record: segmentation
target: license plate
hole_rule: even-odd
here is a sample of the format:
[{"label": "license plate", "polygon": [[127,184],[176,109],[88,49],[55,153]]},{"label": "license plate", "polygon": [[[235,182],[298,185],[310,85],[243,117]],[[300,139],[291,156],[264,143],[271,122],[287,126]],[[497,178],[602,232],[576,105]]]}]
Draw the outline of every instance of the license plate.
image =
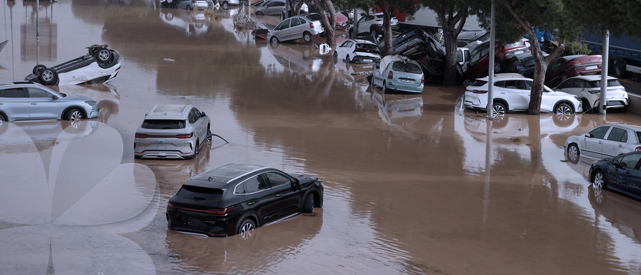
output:
[{"label": "license plate", "polygon": [[401,79],[402,82],[410,83],[414,81],[406,79]]},{"label": "license plate", "polygon": [[514,52],[515,56],[517,54],[521,54],[524,52],[522,51],[516,51]]},{"label": "license plate", "polygon": [[586,66],[585,69],[588,70],[593,70],[598,68],[598,66],[594,65],[596,66]]},{"label": "license plate", "polygon": [[364,59],[364,62],[372,62],[372,59]]}]

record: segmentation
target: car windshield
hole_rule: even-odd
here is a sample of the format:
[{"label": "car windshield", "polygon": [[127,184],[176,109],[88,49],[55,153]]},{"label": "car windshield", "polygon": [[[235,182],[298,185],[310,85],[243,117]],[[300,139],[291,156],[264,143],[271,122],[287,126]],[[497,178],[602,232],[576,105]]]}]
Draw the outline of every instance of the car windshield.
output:
[{"label": "car windshield", "polygon": [[394,62],[392,69],[395,71],[402,72],[411,73],[415,73],[419,74],[422,73],[421,69],[417,64],[411,63],[398,62]]},{"label": "car windshield", "polygon": [[484,85],[489,81],[480,80],[476,80],[475,82],[470,85],[471,86],[479,87]]},{"label": "car windshield", "polygon": [[517,42],[508,44],[505,44],[504,47],[505,49],[517,47],[522,46],[523,46],[526,44],[522,41]]},{"label": "car windshield", "polygon": [[[607,82],[607,87],[621,86],[621,85],[617,79],[608,79]],[[593,81],[589,82],[591,87],[600,87],[601,81],[599,80],[595,81]]]},{"label": "car windshield", "polygon": [[219,189],[199,187],[195,186],[183,185],[181,189],[177,192],[177,196],[185,199],[194,200],[218,201],[222,198],[223,190]]},{"label": "car windshield", "polygon": [[375,45],[370,44],[358,43],[356,46],[356,50],[364,50],[370,52],[379,52],[379,48]]},{"label": "car windshield", "polygon": [[308,19],[312,21],[320,21],[322,18],[320,14],[307,14],[309,15],[304,16]]},{"label": "car windshield", "polygon": [[186,122],[185,124],[185,120],[144,120],[143,125],[142,123],[142,128],[149,129],[181,129],[185,128]]}]

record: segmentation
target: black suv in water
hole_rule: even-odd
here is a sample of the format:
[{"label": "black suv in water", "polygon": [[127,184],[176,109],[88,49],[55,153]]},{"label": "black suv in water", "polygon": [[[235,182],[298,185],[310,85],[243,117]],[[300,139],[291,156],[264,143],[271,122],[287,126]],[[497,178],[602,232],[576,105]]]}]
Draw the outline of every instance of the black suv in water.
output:
[{"label": "black suv in water", "polygon": [[285,219],[300,213],[312,213],[315,207],[322,207],[323,201],[323,186],[317,178],[303,175],[288,174],[279,170],[267,167],[247,164],[228,164],[209,170],[185,182],[179,191],[168,202],[166,215],[169,229],[205,234],[209,236],[229,236],[237,234],[241,234],[259,227]]}]

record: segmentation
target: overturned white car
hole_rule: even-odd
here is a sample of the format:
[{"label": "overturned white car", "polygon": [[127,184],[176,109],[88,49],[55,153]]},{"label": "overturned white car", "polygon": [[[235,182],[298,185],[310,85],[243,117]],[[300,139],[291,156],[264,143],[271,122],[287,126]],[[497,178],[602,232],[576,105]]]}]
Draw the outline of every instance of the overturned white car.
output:
[{"label": "overturned white car", "polygon": [[50,67],[39,64],[34,67],[32,73],[27,76],[25,80],[33,82],[37,82],[44,85],[65,85],[105,83],[116,77],[121,67],[120,57],[118,51],[108,48],[108,45],[93,45],[87,48],[89,53],[82,56],[64,63]]}]

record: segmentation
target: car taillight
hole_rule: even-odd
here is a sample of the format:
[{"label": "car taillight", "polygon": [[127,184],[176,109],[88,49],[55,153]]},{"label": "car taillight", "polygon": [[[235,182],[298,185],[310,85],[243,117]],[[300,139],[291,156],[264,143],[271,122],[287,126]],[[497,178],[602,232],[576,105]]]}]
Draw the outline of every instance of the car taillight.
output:
[{"label": "car taillight", "polygon": [[477,94],[483,94],[487,93],[487,91],[481,90],[473,90],[472,93]]},{"label": "car taillight", "polygon": [[357,56],[352,59],[355,61],[359,60],[359,59]]},{"label": "car taillight", "polygon": [[421,79],[421,83],[424,83],[424,75],[422,75]]},{"label": "car taillight", "polygon": [[223,215],[229,213],[233,210],[233,207],[226,207],[228,208],[218,209],[220,208],[208,209],[204,211],[204,212],[208,214],[217,215]]},{"label": "car taillight", "polygon": [[189,134],[180,134],[176,135],[176,138],[183,139],[185,139],[193,137],[193,132]]},{"label": "car taillight", "polygon": [[313,29],[314,29],[314,25],[313,22],[308,23],[310,24],[310,28]]},{"label": "car taillight", "polygon": [[573,65],[578,65],[582,63],[578,61],[573,61],[569,63]]},{"label": "car taillight", "polygon": [[635,151],[641,151],[641,146],[637,146],[635,149]]},{"label": "car taillight", "polygon": [[149,136],[146,134],[142,134],[136,133],[135,136],[135,138],[146,138]]},{"label": "car taillight", "polygon": [[388,79],[393,79],[393,72],[391,71],[389,71],[388,75]]},{"label": "car taillight", "polygon": [[195,4],[196,2],[196,0],[192,0],[192,2],[190,3]]},{"label": "car taillight", "polygon": [[174,205],[170,202],[168,202],[167,205],[167,209],[176,209],[175,205]]}]

